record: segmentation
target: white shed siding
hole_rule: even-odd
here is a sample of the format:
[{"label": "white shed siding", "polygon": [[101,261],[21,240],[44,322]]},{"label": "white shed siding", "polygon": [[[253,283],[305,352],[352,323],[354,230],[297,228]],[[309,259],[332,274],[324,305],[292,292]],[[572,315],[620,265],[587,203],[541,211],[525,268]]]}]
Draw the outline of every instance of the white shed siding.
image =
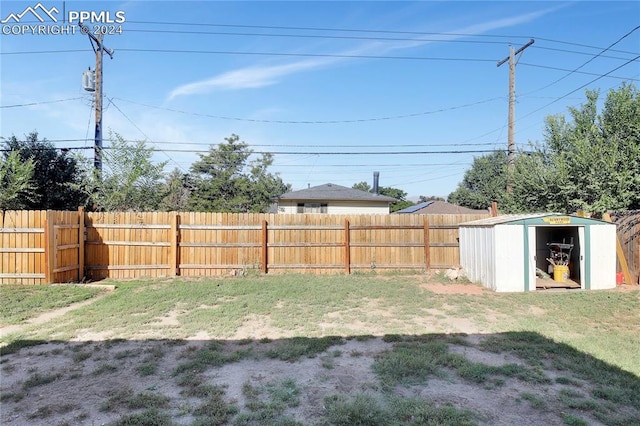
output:
[{"label": "white shed siding", "polygon": [[591,226],[590,230],[591,248],[590,258],[591,274],[591,289],[606,289],[615,288],[616,260],[616,236],[615,225],[602,224],[597,226]]},{"label": "white shed siding", "polygon": [[478,282],[495,291],[494,261],[495,257],[495,248],[493,230],[491,227],[461,227],[459,230],[460,262],[470,280],[474,282]]},{"label": "white shed siding", "polygon": [[[327,205],[327,214],[362,214],[366,215],[373,214],[389,214],[389,207],[388,203],[381,203],[361,201],[327,201],[322,203]],[[297,214],[297,206],[299,202],[304,203],[303,201],[291,200],[280,200],[278,207],[278,213],[293,214]],[[311,201],[314,203],[321,203],[318,201]]]},{"label": "white shed siding", "polygon": [[524,256],[523,252],[524,242],[523,227],[511,225],[497,225],[494,229],[495,247],[495,259],[491,260],[495,262],[495,278],[492,290],[499,292],[520,292],[524,291]]}]

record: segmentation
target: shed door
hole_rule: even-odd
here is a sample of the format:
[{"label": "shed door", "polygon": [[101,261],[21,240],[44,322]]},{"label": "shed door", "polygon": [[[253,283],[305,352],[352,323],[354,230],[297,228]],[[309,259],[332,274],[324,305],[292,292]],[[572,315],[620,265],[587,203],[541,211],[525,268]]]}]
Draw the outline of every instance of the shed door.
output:
[{"label": "shed door", "polygon": [[533,226],[527,226],[528,240],[528,255],[526,260],[528,263],[528,268],[524,269],[528,272],[528,279],[526,279],[525,291],[535,291],[536,289],[536,246],[537,246],[536,231],[537,228]]},{"label": "shed door", "polygon": [[588,281],[588,277],[586,273],[586,258],[585,254],[586,250],[584,248],[586,247],[585,236],[585,227],[581,225],[578,229],[578,235],[579,245],[578,249],[579,261],[579,273],[581,288],[584,289],[590,289],[590,282]]}]

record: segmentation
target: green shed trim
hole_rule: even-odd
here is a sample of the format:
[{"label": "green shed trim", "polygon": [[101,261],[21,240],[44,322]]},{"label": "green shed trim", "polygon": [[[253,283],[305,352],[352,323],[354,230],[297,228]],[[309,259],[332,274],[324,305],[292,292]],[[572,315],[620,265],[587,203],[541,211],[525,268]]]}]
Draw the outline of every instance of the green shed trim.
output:
[{"label": "green shed trim", "polygon": [[525,278],[524,287],[524,291],[528,293],[530,286],[529,263],[529,238],[528,231],[529,229],[527,225],[523,226],[524,246],[524,274]]}]

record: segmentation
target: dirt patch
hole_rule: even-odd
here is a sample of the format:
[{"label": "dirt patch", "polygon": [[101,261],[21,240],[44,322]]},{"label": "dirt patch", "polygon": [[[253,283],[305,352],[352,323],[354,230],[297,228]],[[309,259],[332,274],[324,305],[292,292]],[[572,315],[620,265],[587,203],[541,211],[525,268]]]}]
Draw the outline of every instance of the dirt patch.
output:
[{"label": "dirt patch", "polygon": [[[1,424],[8,425],[110,424],[121,418],[125,409],[106,409],[114,396],[128,389],[131,393],[164,396],[170,401],[163,411],[169,414],[175,423],[187,425],[196,421],[196,408],[200,402],[197,398],[186,395],[175,371],[196,352],[211,345],[211,339],[182,341],[106,341],[45,344],[2,357],[2,405]],[[284,342],[263,340],[224,341],[217,347],[223,353],[229,354],[239,350],[251,351],[252,356],[216,367],[208,367],[200,374],[205,383],[224,390],[224,401],[237,407],[240,412],[248,412],[250,404],[245,388],[262,389],[289,379],[300,392],[298,403],[286,409],[284,415],[306,425],[326,424],[326,398],[334,395],[379,394],[383,384],[372,368],[376,358],[393,348],[393,344],[378,337],[345,340],[312,357],[304,356],[292,362],[257,355],[267,353]],[[394,393],[401,397],[432,401],[436,407],[451,406],[473,412],[473,421],[479,425],[510,425],[514,424],[553,425],[564,424],[552,402],[545,403],[544,409],[532,405],[524,396],[536,393],[545,401],[552,401],[564,387],[554,383],[534,384],[507,377],[498,385],[492,382],[483,384],[472,383],[459,377],[451,370],[444,369],[443,373],[429,379],[426,384],[415,386],[396,386]],[[480,349],[481,335],[473,335],[448,345],[449,352],[461,355],[473,363],[497,367],[512,363],[527,369],[526,363],[514,355],[488,352]],[[152,374],[142,374],[141,365],[154,364]],[[589,424],[600,425],[595,419],[583,416]],[[588,393],[587,385],[579,384],[581,393]],[[34,377],[39,377],[42,383],[34,385]],[[550,377],[557,375],[555,371],[547,371]]]},{"label": "dirt patch", "polygon": [[420,287],[429,291],[439,294],[465,294],[476,295],[480,294],[489,293],[491,291],[480,285],[475,284],[457,283],[448,283],[444,284],[432,283],[425,283],[420,285]]}]

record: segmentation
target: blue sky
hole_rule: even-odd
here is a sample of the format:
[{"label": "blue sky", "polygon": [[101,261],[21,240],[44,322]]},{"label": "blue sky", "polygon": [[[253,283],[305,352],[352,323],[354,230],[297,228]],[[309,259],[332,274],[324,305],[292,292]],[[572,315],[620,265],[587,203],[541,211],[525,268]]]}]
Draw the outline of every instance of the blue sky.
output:
[{"label": "blue sky", "polygon": [[[401,188],[414,198],[420,195],[447,195],[454,190],[479,152],[507,148],[508,64],[496,67],[498,61],[533,38],[536,42],[523,52],[516,69],[516,146],[544,140],[544,118],[551,114],[567,114],[568,108],[583,103],[585,88],[599,89],[603,95],[625,82],[640,79],[640,33],[640,2],[451,1],[445,2],[281,2],[153,1],[103,2],[41,1],[45,9],[58,8],[60,21],[64,11],[124,12],[121,34],[106,35],[104,44],[115,51],[113,59],[104,58],[104,126],[130,140],[145,140],[155,150],[154,161],[168,161],[167,172],[177,167],[186,172],[201,151],[235,133],[257,152],[276,152],[273,170],[296,189],[330,182],[346,186],[362,181],[371,182],[373,171],[380,171],[380,185]],[[21,136],[34,130],[60,147],[93,147],[94,118],[92,94],[81,89],[81,73],[96,62],[87,35],[20,34],[0,35],[0,137]],[[39,3],[1,1],[0,20]],[[21,20],[37,23],[30,14]]]}]

